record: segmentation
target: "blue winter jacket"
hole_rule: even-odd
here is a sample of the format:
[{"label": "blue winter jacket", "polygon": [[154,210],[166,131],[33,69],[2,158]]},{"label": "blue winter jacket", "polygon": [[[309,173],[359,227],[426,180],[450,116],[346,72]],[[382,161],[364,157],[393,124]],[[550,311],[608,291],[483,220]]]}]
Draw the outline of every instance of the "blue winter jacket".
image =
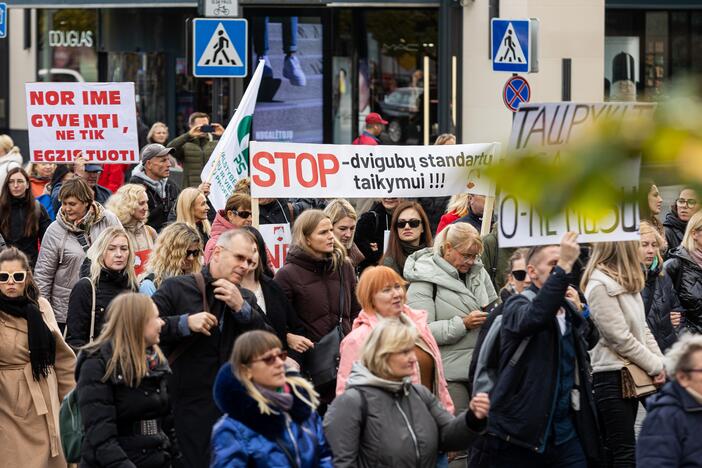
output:
[{"label": "blue winter jacket", "polygon": [[211,467],[223,468],[250,467],[286,468],[291,467],[295,468],[332,467],[331,451],[324,436],[321,420],[317,413],[296,396],[291,410],[287,413],[268,415],[261,414],[256,401],[251,398],[245,388],[232,372],[231,366],[228,362],[219,370],[214,387],[214,401],[224,414],[213,428],[212,441],[212,456]]},{"label": "blue winter jacket", "polygon": [[688,392],[676,382],[668,382],[660,392],[647,400],[647,408],[648,412],[638,439],[636,453],[637,468],[665,468],[682,467],[687,468],[702,467],[702,444],[700,439],[702,432],[702,404],[698,403]]}]

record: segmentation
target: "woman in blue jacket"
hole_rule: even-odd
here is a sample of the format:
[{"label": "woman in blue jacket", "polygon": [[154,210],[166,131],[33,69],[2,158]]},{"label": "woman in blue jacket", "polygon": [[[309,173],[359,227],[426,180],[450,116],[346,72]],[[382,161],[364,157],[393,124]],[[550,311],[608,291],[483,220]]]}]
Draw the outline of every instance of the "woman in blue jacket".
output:
[{"label": "woman in blue jacket", "polygon": [[636,451],[636,464],[638,468],[685,467],[693,468],[702,466],[702,445],[699,440],[702,429],[702,336],[686,334],[666,354],[665,365],[668,376],[671,380],[656,394],[647,400],[648,413],[639,436]]},{"label": "woman in blue jacket", "polygon": [[231,359],[221,368],[215,381],[214,396],[216,404],[225,415],[214,426],[212,438],[212,467],[222,468],[251,467],[288,468],[332,467],[331,453],[324,436],[321,420],[315,410],[319,402],[318,396],[309,382],[295,374],[287,373],[285,367],[286,353],[277,335],[264,331],[251,331],[240,336],[235,343]]}]

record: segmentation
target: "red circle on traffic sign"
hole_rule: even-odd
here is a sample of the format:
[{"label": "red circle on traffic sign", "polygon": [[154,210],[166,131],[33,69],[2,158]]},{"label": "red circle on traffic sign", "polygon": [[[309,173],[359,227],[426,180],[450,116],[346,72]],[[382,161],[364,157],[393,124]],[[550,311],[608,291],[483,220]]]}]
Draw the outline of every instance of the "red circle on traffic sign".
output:
[{"label": "red circle on traffic sign", "polygon": [[502,92],[503,101],[508,109],[514,112],[516,112],[520,103],[530,101],[531,93],[530,86],[524,77],[517,75],[507,80]]}]

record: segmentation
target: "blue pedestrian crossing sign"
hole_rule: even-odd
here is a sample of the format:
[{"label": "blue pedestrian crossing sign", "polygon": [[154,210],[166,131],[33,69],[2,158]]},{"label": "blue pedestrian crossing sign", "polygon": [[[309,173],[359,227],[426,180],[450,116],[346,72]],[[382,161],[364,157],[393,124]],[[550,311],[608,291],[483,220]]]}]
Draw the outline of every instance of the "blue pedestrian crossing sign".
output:
[{"label": "blue pedestrian crossing sign", "polygon": [[197,77],[220,78],[245,77],[247,73],[247,31],[248,27],[246,19],[207,19],[199,18],[193,20],[193,75]]},{"label": "blue pedestrian crossing sign", "polygon": [[538,20],[531,19],[519,20],[510,20],[494,18],[491,23],[491,44],[493,71],[499,71],[516,73],[521,72],[533,72],[538,71],[538,63],[536,59],[536,41],[538,29]]},{"label": "blue pedestrian crossing sign", "polygon": [[7,3],[0,3],[0,38],[5,38],[7,33],[7,25],[8,21],[7,14]]}]

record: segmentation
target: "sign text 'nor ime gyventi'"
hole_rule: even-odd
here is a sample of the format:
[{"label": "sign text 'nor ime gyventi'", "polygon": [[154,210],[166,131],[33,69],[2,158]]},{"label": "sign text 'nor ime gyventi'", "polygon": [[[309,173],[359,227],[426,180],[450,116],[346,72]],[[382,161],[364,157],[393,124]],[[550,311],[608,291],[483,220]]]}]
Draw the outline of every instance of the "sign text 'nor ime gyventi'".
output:
[{"label": "sign text 'nor ime gyventi'", "polygon": [[31,149],[30,160],[36,162],[59,163],[71,163],[79,156],[90,163],[135,163],[139,160],[134,83],[26,83],[26,98],[29,140]]},{"label": "sign text 'nor ime gyventi'", "polygon": [[[637,202],[624,202],[608,207],[606,216],[596,220],[582,212],[570,208],[558,216],[547,218],[540,213],[538,209],[522,200],[515,194],[503,192],[498,200],[499,220],[498,233],[500,247],[513,247],[552,244],[558,244],[563,234],[568,231],[579,232],[579,242],[625,241],[638,239],[639,214]],[[631,118],[651,116],[654,106],[650,104],[624,103],[610,103],[589,104],[571,103],[523,104],[515,115],[508,152],[518,157],[523,152],[534,154],[540,153],[557,163],[566,164],[560,159],[559,150],[566,144],[600,119],[625,120]],[[624,199],[638,191],[639,161],[634,159],[616,175]]]},{"label": "sign text 'nor ime gyventi'", "polygon": [[496,162],[499,152],[499,143],[426,146],[379,146],[303,144],[268,142],[250,142],[252,196],[264,198],[291,197],[329,198],[344,197],[436,197],[465,192],[487,195],[494,193],[492,183],[484,174],[485,168]]}]

